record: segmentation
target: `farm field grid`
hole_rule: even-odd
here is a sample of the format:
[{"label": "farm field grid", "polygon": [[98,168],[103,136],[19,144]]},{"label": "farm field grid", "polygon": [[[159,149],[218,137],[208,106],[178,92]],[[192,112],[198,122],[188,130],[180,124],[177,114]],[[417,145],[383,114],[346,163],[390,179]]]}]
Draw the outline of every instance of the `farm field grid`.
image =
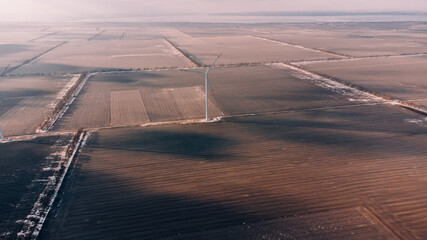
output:
[{"label": "farm field grid", "polygon": [[[68,22],[63,24],[0,23],[0,31],[9,33],[0,35],[0,125],[4,138],[0,145],[0,239],[409,239],[420,240],[427,235],[427,22],[273,23],[90,23]],[[221,55],[209,73],[209,84],[205,85],[205,70]],[[206,100],[209,107],[209,121],[205,120]]]}]

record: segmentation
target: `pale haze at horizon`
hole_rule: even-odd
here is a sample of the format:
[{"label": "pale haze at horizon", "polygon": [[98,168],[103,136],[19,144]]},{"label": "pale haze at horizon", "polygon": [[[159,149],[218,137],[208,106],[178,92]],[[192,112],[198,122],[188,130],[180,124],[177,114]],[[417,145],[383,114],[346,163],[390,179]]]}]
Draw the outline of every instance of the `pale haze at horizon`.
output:
[{"label": "pale haze at horizon", "polygon": [[214,1],[206,0],[147,0],[143,1],[133,0],[75,0],[71,1],[61,0],[16,0],[14,1],[4,1],[0,9],[1,21],[70,21],[88,19],[115,18],[128,18],[170,15],[195,14],[229,13],[240,12],[273,11],[295,12],[308,11],[340,11],[349,12],[362,11],[366,12],[375,11],[408,11],[427,12],[427,4],[425,0],[311,0],[296,1],[292,0],[265,0],[261,1],[257,0],[218,0]]}]

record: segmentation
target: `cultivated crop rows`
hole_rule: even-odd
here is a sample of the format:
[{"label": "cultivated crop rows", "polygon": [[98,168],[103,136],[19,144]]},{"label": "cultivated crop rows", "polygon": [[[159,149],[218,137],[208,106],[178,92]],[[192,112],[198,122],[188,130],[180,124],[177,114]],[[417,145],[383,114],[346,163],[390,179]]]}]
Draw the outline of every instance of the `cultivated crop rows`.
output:
[{"label": "cultivated crop rows", "polygon": [[[339,227],[333,233],[342,236],[350,236],[353,230],[362,238],[381,235],[383,225],[399,238],[411,239],[426,235],[427,213],[419,210],[427,207],[425,200],[427,180],[423,174],[427,166],[421,159],[426,153],[426,129],[404,121],[409,117],[419,117],[390,107],[360,106],[352,109],[324,110],[255,117],[236,118],[215,124],[210,124],[103,130],[97,133],[85,152],[78,161],[78,176],[69,190],[67,210],[53,220],[47,236],[65,239],[92,239],[96,236],[108,236],[119,231],[122,237],[161,238],[227,228],[233,226],[239,227],[284,217],[291,229],[287,233],[303,234],[304,224],[310,224],[310,218],[305,222],[292,217],[310,213],[323,212],[322,219],[329,219],[318,223],[320,236],[330,225]],[[351,223],[363,220],[350,210],[347,221],[343,220],[335,209],[360,208],[364,208],[379,221],[373,225],[356,226]],[[385,116],[388,124],[382,123]]]}]

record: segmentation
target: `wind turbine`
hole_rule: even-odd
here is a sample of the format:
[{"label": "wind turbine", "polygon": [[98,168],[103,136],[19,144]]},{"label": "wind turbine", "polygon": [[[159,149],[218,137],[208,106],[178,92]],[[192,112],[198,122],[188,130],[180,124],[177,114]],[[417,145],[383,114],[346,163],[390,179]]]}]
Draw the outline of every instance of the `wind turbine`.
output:
[{"label": "wind turbine", "polygon": [[[0,132],[1,142],[6,142],[6,138],[4,136],[1,126],[0,127]],[[10,64],[3,70],[3,71],[0,75],[1,76],[5,73],[8,68],[9,68]],[[6,108],[2,101],[1,100],[0,98],[0,107],[5,108]]]},{"label": "wind turbine", "polygon": [[[197,71],[187,70],[190,72],[194,72],[204,74],[205,78],[205,86],[206,106],[206,110],[205,117],[206,122],[209,122],[209,118],[208,103],[208,95],[209,85],[211,85],[208,75],[210,70],[212,69],[219,58],[221,57],[222,53],[218,55],[218,56],[212,64],[205,72]],[[212,85],[211,88],[212,90]]]}]

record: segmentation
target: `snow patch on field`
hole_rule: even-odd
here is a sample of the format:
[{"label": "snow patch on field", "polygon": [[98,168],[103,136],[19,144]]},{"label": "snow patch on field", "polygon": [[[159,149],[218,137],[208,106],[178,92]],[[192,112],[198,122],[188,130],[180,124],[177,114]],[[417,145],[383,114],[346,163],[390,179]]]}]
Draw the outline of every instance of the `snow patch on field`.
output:
[{"label": "snow patch on field", "polygon": [[411,124],[415,124],[420,126],[427,127],[427,116],[426,118],[416,119],[405,119],[405,122]]},{"label": "snow patch on field", "polygon": [[67,93],[71,87],[73,87],[78,80],[80,76],[80,74],[75,74],[73,78],[70,80],[68,82],[60,92],[59,91],[54,101],[50,103],[48,107],[51,109],[54,109],[59,101],[64,98]]},{"label": "snow patch on field", "polygon": [[96,73],[91,73],[86,76],[83,80],[79,87],[76,90],[72,98],[67,104],[65,108],[59,115],[52,124],[52,126],[60,119],[61,119],[75,100],[88,80],[90,78],[93,76],[98,74],[98,72],[94,72]]}]

